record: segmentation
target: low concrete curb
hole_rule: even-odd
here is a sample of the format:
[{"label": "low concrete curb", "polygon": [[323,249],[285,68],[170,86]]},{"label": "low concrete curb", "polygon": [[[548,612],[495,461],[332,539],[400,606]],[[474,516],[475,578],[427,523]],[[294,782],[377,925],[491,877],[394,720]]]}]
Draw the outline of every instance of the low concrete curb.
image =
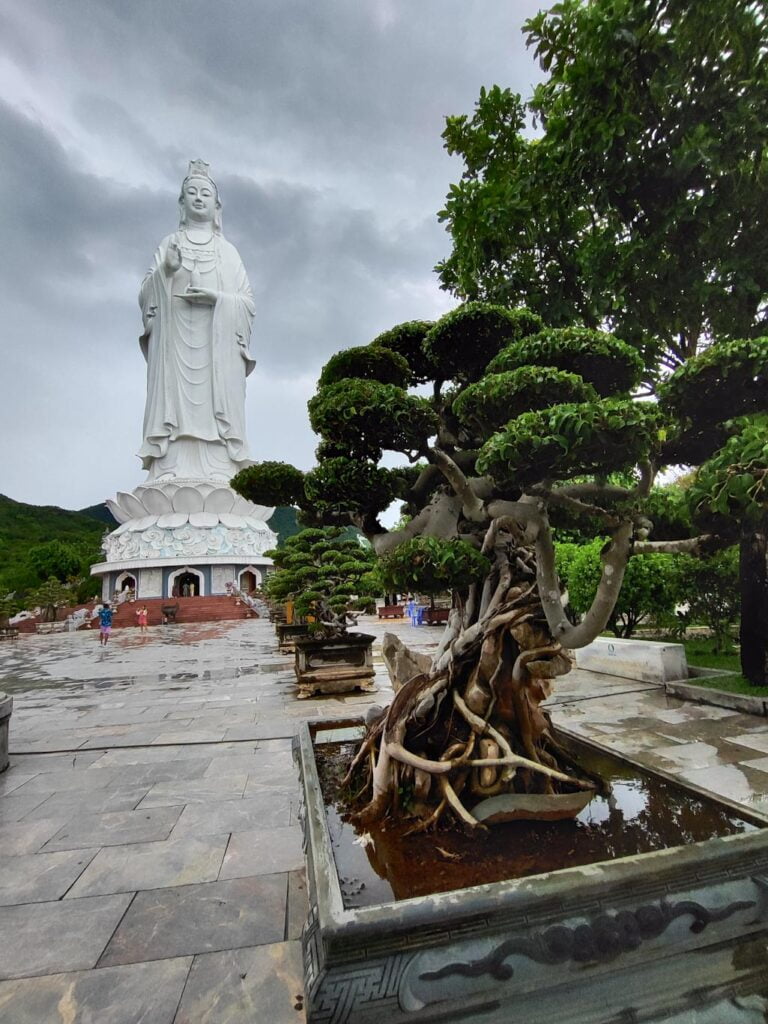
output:
[{"label": "low concrete curb", "polygon": [[4,771],[8,768],[9,762],[9,728],[13,705],[13,698],[5,693],[0,692],[0,772]]},{"label": "low concrete curb", "polygon": [[709,687],[697,686],[695,682],[696,677],[712,679],[733,674],[723,670],[689,667],[689,673],[693,678],[688,681],[681,680],[664,683],[664,689],[667,694],[684,700],[716,706],[762,717],[768,717],[768,698],[734,693]]}]

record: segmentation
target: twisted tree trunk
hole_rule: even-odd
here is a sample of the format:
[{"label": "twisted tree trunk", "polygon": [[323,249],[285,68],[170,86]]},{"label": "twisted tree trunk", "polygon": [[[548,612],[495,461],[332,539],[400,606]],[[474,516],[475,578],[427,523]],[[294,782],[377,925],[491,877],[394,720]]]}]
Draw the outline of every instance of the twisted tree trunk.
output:
[{"label": "twisted tree trunk", "polygon": [[[593,797],[600,781],[579,771],[552,735],[550,718],[540,705],[550,695],[553,679],[571,670],[570,655],[553,639],[538,594],[534,557],[528,547],[505,543],[494,546],[495,563],[489,577],[471,587],[464,603],[456,595],[449,623],[429,669],[406,680],[381,718],[370,726],[346,778],[362,775],[368,801],[356,816],[359,825],[370,826],[406,802],[419,830],[435,824],[447,810],[468,827],[519,817],[571,817]],[[495,543],[496,531],[488,534]]]}]

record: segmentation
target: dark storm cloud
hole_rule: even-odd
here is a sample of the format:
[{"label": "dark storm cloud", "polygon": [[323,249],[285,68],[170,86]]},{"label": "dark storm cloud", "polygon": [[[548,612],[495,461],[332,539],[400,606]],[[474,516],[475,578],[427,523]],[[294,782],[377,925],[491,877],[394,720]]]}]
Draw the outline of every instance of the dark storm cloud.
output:
[{"label": "dark storm cloud", "polygon": [[15,289],[28,292],[38,302],[49,290],[81,301],[92,295],[92,287],[106,267],[136,266],[140,254],[137,221],[152,225],[160,218],[168,199],[160,194],[129,188],[79,171],[54,135],[45,126],[0,101],[0,137],[3,141],[2,184],[2,220],[5,244],[14,255],[7,268]]},{"label": "dark storm cloud", "polygon": [[248,419],[252,448],[258,458],[285,458],[308,466],[315,445],[304,408],[321,364],[338,348],[363,343],[400,320],[437,316],[453,302],[438,289],[431,267],[448,251],[448,240],[435,215],[460,168],[441,148],[444,115],[471,111],[481,85],[498,81],[527,93],[537,74],[518,27],[539,6],[530,0],[365,0],[217,0],[71,0],[30,0],[11,6],[0,0],[0,210],[6,259],[0,281],[5,369],[0,386],[0,428],[7,441],[0,490],[22,500],[81,506],[136,483],[146,369],[138,351],[138,286],[158,241],[177,226],[177,192],[190,157],[209,160],[224,202],[224,231],[243,256],[258,303],[252,345],[259,365],[249,384]]},{"label": "dark storm cloud", "polygon": [[255,331],[264,361],[269,365],[306,367],[308,355],[316,365],[339,348],[369,342],[375,334],[398,321],[424,315],[417,292],[410,298],[401,292],[406,285],[420,282],[426,291],[432,281],[431,266],[443,245],[444,234],[433,216],[417,224],[403,223],[390,230],[382,227],[371,210],[343,207],[318,191],[283,185],[261,186],[244,180],[224,178],[220,181],[226,233],[239,248],[251,276],[259,310]]}]

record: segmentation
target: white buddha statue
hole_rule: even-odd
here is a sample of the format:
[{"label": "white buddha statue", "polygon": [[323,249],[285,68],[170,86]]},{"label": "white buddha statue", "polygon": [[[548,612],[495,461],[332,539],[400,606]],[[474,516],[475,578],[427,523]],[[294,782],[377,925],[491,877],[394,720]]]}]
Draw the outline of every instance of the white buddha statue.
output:
[{"label": "white buddha statue", "polygon": [[179,229],[162,240],[139,293],[145,331],[139,341],[147,363],[147,394],[140,459],[149,474],[147,483],[177,479],[228,481],[241,469],[251,464],[245,433],[245,378],[255,367],[248,348],[254,311],[252,292],[239,253],[221,234],[221,206],[216,185],[209,175],[209,165],[195,159],[181,187]]}]

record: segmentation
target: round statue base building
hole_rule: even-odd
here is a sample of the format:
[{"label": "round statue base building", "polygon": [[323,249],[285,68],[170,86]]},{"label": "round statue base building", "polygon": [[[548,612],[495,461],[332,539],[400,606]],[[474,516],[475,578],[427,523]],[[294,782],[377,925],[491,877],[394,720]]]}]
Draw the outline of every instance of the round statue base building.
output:
[{"label": "round statue base building", "polygon": [[275,510],[252,504],[220,482],[178,479],[143,485],[129,493],[121,492],[106,504],[120,525],[104,539],[105,561],[92,566],[91,574],[102,578],[102,599],[111,600],[114,594],[130,588],[137,599],[170,598],[177,596],[224,596],[234,588],[247,593],[262,584],[273,562],[264,554],[277,546],[277,535],[265,524]]}]

